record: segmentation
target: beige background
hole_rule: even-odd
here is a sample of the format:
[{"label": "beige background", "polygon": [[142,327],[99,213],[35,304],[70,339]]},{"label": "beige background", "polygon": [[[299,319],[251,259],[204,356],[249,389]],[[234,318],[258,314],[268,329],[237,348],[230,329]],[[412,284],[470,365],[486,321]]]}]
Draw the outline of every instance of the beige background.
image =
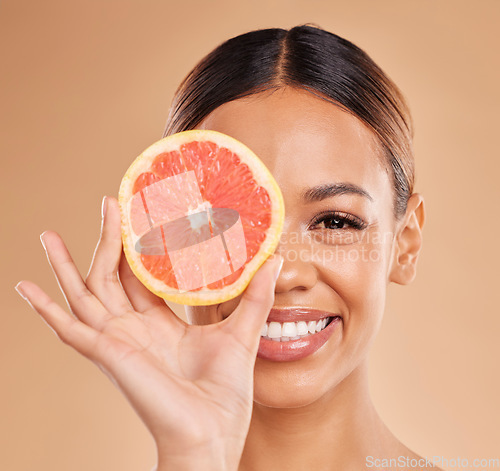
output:
[{"label": "beige background", "polygon": [[162,134],[168,107],[177,84],[198,60],[225,39],[252,29],[313,22],[354,42],[368,52],[396,82],[408,98],[416,124],[417,190],[425,195],[427,208],[424,248],[416,281],[409,287],[391,286],[386,317],[372,355],[372,391],[379,411],[396,435],[419,454],[448,458],[499,458],[500,390],[499,367],[499,256],[498,123],[500,68],[498,60],[500,1],[412,0],[178,1],[129,0],[41,1],[3,0],[0,4],[0,132],[2,224],[1,297],[3,306],[0,345],[3,383],[0,394],[0,469],[52,471],[149,470],[155,462],[155,447],[145,427],[124,398],[93,364],[56,339],[55,335],[13,290],[18,280],[33,279],[60,303],[64,303],[37,236],[49,228],[61,233],[82,273],[86,274],[99,232],[102,195],[116,195],[121,177],[133,159]]}]

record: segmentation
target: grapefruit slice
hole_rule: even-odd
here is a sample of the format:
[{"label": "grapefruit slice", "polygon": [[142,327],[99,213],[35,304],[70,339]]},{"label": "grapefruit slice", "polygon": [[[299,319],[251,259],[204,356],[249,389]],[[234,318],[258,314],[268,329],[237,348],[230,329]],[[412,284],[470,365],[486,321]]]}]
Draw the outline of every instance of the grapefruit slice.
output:
[{"label": "grapefruit slice", "polygon": [[277,247],[283,226],[284,204],[280,189],[266,166],[250,149],[236,139],[216,131],[202,130],[190,130],[174,134],[158,141],[146,149],[130,166],[121,182],[119,196],[124,253],[133,272],[148,289],[166,300],[187,305],[208,305],[224,302],[242,293],[257,270]]}]

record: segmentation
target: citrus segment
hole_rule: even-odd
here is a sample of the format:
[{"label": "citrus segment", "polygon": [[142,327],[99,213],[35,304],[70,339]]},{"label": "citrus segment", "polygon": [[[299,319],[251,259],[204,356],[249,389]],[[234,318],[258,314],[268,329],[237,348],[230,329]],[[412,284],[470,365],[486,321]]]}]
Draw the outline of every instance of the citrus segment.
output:
[{"label": "citrus segment", "polygon": [[203,130],[192,130],[178,133],[158,141],[143,152],[128,169],[121,183],[119,197],[122,219],[122,236],[125,254],[134,273],[150,290],[167,300],[190,305],[219,303],[237,296],[245,289],[254,273],[277,246],[283,225],[284,205],[279,187],[266,167],[252,151],[235,139],[219,132]]}]

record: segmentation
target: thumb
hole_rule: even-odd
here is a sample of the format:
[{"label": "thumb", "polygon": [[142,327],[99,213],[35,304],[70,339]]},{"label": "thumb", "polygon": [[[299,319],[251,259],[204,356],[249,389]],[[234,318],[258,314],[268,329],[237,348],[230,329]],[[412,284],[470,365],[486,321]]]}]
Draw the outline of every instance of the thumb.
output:
[{"label": "thumb", "polygon": [[233,333],[240,341],[244,345],[252,352],[256,352],[260,339],[260,331],[268,316],[274,302],[274,295],[276,282],[282,267],[284,260],[282,256],[276,254],[270,256],[259,269],[254,276],[244,292],[238,306],[229,317]]}]

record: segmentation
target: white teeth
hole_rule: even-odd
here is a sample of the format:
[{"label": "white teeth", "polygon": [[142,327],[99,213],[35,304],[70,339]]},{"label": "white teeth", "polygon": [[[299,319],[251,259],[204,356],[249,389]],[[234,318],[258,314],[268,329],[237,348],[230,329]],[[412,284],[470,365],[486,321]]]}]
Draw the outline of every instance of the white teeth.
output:
[{"label": "white teeth", "polygon": [[280,339],[278,338],[282,336],[282,327],[281,323],[276,322],[273,322],[269,323],[268,331],[267,335],[272,339],[276,339],[274,338]]},{"label": "white teeth", "polygon": [[300,336],[305,335],[309,332],[308,331],[307,323],[303,321],[299,321],[297,324],[297,335]]},{"label": "white teeth", "polygon": [[308,324],[307,323],[309,333],[314,334],[316,331],[316,321],[309,321]]},{"label": "white teeth", "polygon": [[286,322],[284,323],[283,324],[282,331],[282,335],[288,337],[293,337],[297,336],[297,326],[295,322]]},{"label": "white teeth", "polygon": [[303,337],[317,333],[324,329],[327,323],[330,318],[323,318],[322,320],[305,322],[306,321],[292,322],[283,322],[285,323],[274,322],[266,323],[261,330],[261,336],[274,341],[284,341],[297,340]]},{"label": "white teeth", "polygon": [[268,325],[266,322],[262,327],[261,332],[261,336],[267,336],[268,329]]}]

